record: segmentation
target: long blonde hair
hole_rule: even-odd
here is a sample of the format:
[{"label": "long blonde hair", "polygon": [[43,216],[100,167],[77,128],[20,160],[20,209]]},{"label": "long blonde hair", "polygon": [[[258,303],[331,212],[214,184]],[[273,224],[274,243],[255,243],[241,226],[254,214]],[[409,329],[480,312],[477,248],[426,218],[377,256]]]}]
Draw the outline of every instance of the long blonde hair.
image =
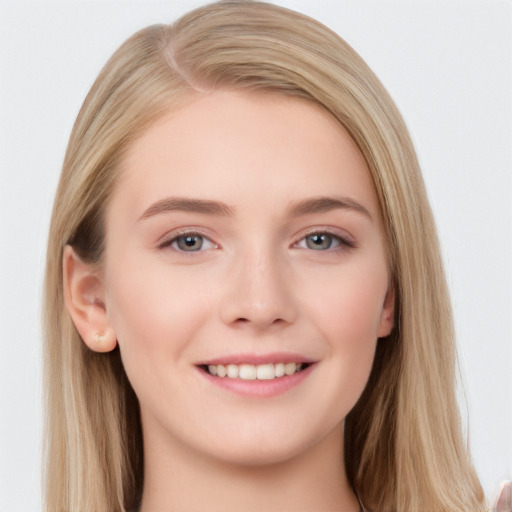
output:
[{"label": "long blonde hair", "polygon": [[398,292],[396,326],[390,337],[379,341],[372,374],[362,396],[345,421],[345,460],[348,478],[367,509],[382,512],[464,512],[485,510],[484,498],[461,431],[456,395],[456,358],[450,305],[434,223],[413,146],[403,121],[389,95],[366,64],[341,38],[319,23],[303,15],[273,5],[243,0],[219,2],[193,11],[170,26],[151,26],[128,39],[107,63],[91,89],[78,116],[71,135],[54,204],[48,245],[44,305],[44,366],[46,403],[45,484],[46,511],[127,511],[137,506],[143,487],[143,451],[138,401],[126,377],[118,350],[105,354],[94,353],[83,344],[63,304],[62,251],[69,243],[85,261],[101,265],[104,238],[103,217],[125,151],[150,123],[182,102],[189,91],[211,91],[221,89],[266,90],[305,98],[323,106],[342,124],[356,142],[370,170],[383,214],[391,274]]}]

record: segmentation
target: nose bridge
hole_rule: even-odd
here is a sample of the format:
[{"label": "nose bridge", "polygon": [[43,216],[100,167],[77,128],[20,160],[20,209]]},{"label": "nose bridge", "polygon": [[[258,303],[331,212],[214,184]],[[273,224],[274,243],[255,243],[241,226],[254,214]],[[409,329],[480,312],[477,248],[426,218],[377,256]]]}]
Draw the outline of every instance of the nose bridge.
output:
[{"label": "nose bridge", "polygon": [[295,305],[289,284],[286,278],[288,271],[285,259],[272,244],[258,244],[253,241],[236,255],[229,272],[227,290],[221,313],[225,323],[246,323],[251,324],[258,328],[264,328],[271,325],[291,323],[295,316]]}]

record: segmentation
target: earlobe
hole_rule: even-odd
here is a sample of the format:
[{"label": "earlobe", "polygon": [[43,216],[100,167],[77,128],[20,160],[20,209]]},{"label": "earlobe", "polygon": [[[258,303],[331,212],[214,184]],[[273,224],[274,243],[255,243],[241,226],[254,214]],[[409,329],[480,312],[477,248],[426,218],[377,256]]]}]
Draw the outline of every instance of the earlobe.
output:
[{"label": "earlobe", "polygon": [[71,246],[66,246],[63,255],[63,289],[65,304],[68,311],[78,332],[87,346],[92,350],[99,352],[107,352],[113,350],[117,344],[115,333],[108,321],[105,304],[104,283],[100,272],[94,265],[84,262],[75,252]]},{"label": "earlobe", "polygon": [[378,332],[378,337],[382,338],[390,335],[394,327],[395,319],[395,285],[390,285],[386,293],[381,314]]}]

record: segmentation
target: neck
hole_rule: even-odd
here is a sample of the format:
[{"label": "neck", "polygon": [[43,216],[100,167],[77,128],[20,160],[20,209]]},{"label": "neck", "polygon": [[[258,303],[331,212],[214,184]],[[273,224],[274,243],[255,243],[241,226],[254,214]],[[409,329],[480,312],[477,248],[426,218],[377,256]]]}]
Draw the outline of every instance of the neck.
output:
[{"label": "neck", "polygon": [[181,512],[241,510],[245,512],[310,511],[315,510],[349,512],[356,512],[360,510],[358,501],[347,481],[343,460],[343,429],[339,428],[302,453],[285,461],[264,465],[245,466],[211,459],[184,446],[166,446],[165,450],[154,436],[144,440],[145,462],[144,488],[141,512]]}]

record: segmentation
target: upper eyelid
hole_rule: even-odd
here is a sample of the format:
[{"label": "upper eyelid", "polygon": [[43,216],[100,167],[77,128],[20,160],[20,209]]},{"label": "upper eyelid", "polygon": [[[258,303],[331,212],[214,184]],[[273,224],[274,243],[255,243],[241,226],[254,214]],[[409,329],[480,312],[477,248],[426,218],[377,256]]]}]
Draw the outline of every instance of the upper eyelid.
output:
[{"label": "upper eyelid", "polygon": [[196,235],[211,239],[213,235],[203,228],[196,226],[188,226],[190,227],[175,228],[170,230],[163,235],[157,240],[162,241],[171,240],[181,236],[190,235]]}]

